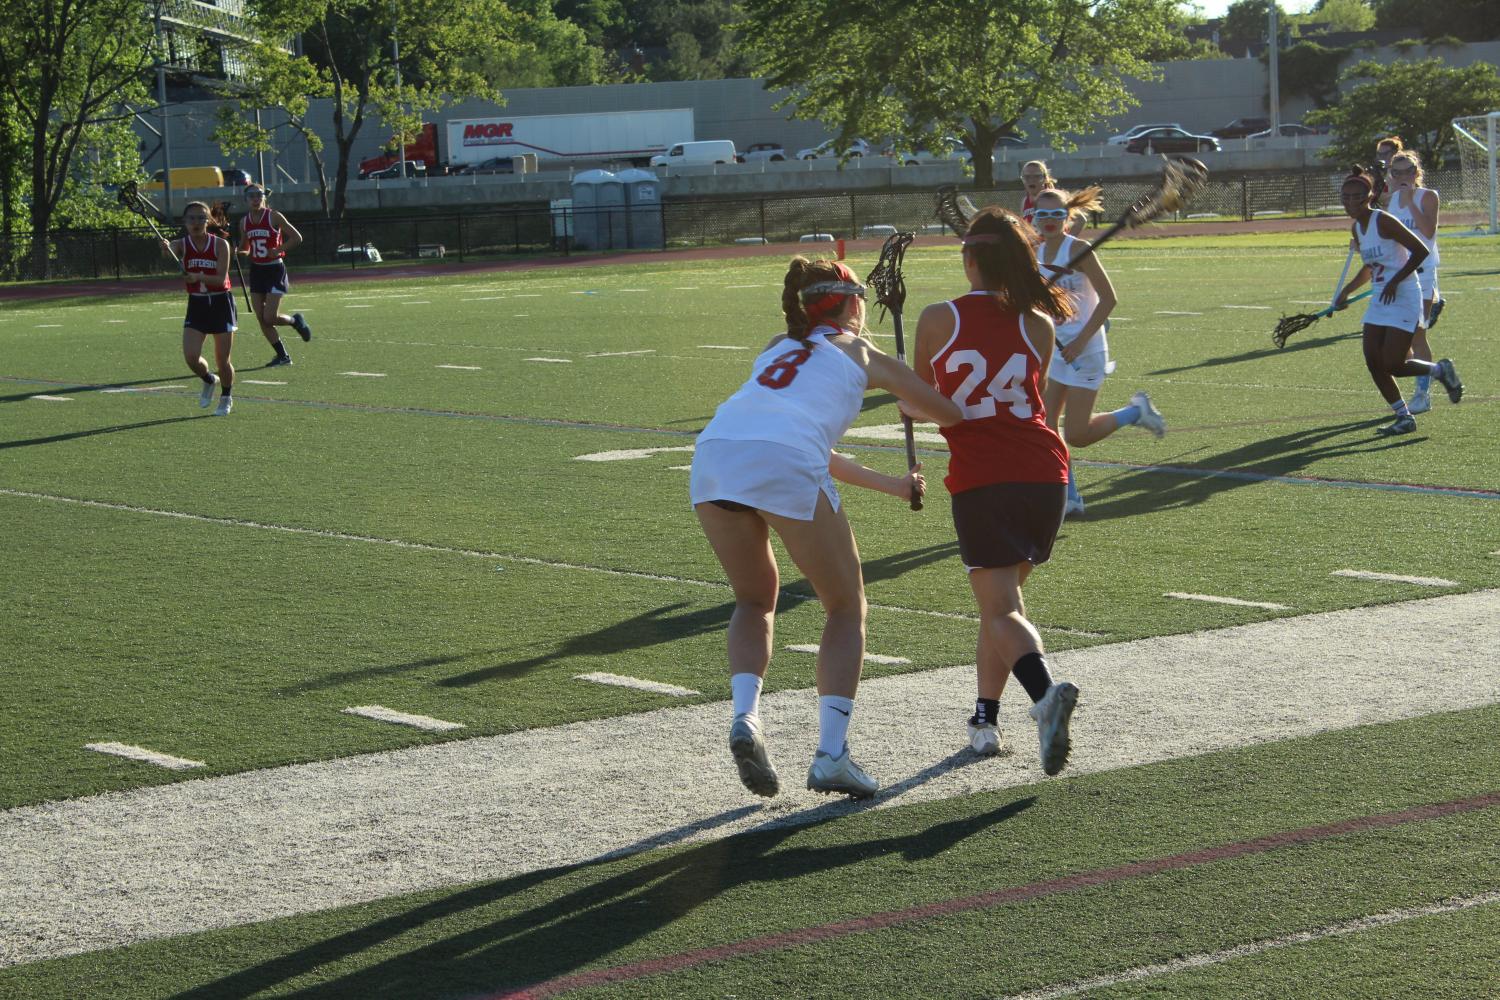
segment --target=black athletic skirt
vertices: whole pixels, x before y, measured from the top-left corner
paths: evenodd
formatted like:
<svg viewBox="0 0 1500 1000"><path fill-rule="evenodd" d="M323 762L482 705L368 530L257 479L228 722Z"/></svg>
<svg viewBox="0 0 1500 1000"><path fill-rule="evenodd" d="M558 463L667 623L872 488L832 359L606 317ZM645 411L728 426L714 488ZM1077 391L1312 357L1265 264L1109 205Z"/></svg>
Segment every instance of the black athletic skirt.
<svg viewBox="0 0 1500 1000"><path fill-rule="evenodd" d="M289 278L284 262L278 261L270 263L251 263L248 279L249 291L254 294L274 294L285 295L289 288Z"/></svg>
<svg viewBox="0 0 1500 1000"><path fill-rule="evenodd" d="M234 333L237 327L237 313L233 293L227 291L203 295L189 294L184 326L206 334Z"/></svg>
<svg viewBox="0 0 1500 1000"><path fill-rule="evenodd" d="M962 560L967 569L999 568L1027 562L1037 566L1048 560L1064 514L1066 485L1062 483L1000 483L959 492L951 497L952 511Z"/></svg>

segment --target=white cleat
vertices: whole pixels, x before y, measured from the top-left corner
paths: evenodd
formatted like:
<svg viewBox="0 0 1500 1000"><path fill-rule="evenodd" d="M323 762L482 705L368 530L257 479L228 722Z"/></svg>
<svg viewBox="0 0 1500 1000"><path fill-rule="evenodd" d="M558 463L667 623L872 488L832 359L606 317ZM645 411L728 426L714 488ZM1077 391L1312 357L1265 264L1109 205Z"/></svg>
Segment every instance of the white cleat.
<svg viewBox="0 0 1500 1000"><path fill-rule="evenodd" d="M228 396L222 396L219 405L215 411L215 416L229 416L232 410L232 397Z"/></svg>
<svg viewBox="0 0 1500 1000"><path fill-rule="evenodd" d="M215 375L210 375L211 381L205 384L200 394L199 408L208 408L212 403L213 395L215 387L218 386L220 379Z"/></svg>
<svg viewBox="0 0 1500 1000"><path fill-rule="evenodd" d="M1137 391L1131 397L1131 403L1140 409L1141 415L1137 422L1138 426L1149 431L1155 438L1162 438L1166 432L1166 424L1163 416L1151 401L1149 395L1143 391Z"/></svg>
<svg viewBox="0 0 1500 1000"><path fill-rule="evenodd" d="M852 756L846 743L841 757L833 757L822 751L817 752L808 772L807 789L827 794L845 794L856 799L872 798L879 786L878 781L866 773L852 760Z"/></svg>
<svg viewBox="0 0 1500 1000"><path fill-rule="evenodd" d="M758 795L769 797L775 796L779 790L779 779L774 766L769 759L761 732L758 717L746 714L735 716L730 732L729 745L739 771L740 779L747 789Z"/></svg>
<svg viewBox="0 0 1500 1000"><path fill-rule="evenodd" d="M1430 391L1427 389L1418 389L1414 393L1409 403L1409 412L1413 414L1418 414L1430 411L1431 407L1431 402Z"/></svg>
<svg viewBox="0 0 1500 1000"><path fill-rule="evenodd" d="M1079 688L1070 682L1059 682L1053 684L1042 699L1029 710L1030 717L1037 722L1038 730L1040 759L1044 773L1050 776L1058 775L1066 766L1071 748L1069 724L1079 696Z"/></svg>
<svg viewBox="0 0 1500 1000"><path fill-rule="evenodd" d="M995 724L980 724L970 721L968 725L969 744L974 753L981 757L994 757L1010 754L1010 748L1004 743Z"/></svg>

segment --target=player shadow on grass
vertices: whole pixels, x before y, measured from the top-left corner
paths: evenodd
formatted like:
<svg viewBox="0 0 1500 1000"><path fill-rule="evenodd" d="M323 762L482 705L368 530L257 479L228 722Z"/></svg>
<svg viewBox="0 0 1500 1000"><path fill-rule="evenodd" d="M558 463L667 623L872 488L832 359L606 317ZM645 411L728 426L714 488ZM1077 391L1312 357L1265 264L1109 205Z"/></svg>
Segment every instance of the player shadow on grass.
<svg viewBox="0 0 1500 1000"><path fill-rule="evenodd" d="M35 438L0 441L0 450L29 446L49 444L100 435L147 428L213 417L211 412L173 417L135 423L116 425L58 434Z"/></svg>
<svg viewBox="0 0 1500 1000"><path fill-rule="evenodd" d="M1147 374L1154 376L1172 375L1198 369L1259 360L1274 356L1284 356L1305 350L1321 348L1342 341L1361 338L1362 332L1355 332L1302 339L1291 339L1286 348L1277 348L1273 345L1236 354L1210 358L1190 364L1156 370Z"/></svg>
<svg viewBox="0 0 1500 1000"><path fill-rule="evenodd" d="M1087 520L1100 520L1196 506L1230 490L1261 483L1278 476L1324 478L1308 476L1304 470L1320 460L1351 455L1360 455L1417 445L1427 440L1423 437L1379 438L1348 438L1353 431L1368 430L1388 419L1358 420L1321 428L1304 429L1250 443L1188 465L1165 468L1142 468L1111 478L1102 487L1084 488Z"/></svg>
<svg viewBox="0 0 1500 1000"><path fill-rule="evenodd" d="M67 386L50 386L51 394L95 392L112 389L121 389L144 385L155 385L165 383L173 383L183 376L161 377L96 384L83 384ZM0 403L24 401L38 394L41 390L35 389L8 395L0 395Z"/></svg>
<svg viewBox="0 0 1500 1000"><path fill-rule="evenodd" d="M733 600L710 607L679 612L690 607L690 602L682 601L649 610L590 632L569 635L549 652L521 660L485 667L436 681L440 687L465 687L498 679L515 678L558 660L579 657L601 657L626 653L692 636L721 632L726 629L734 610ZM866 583L895 578L917 566L947 558L957 553L956 541L890 555L863 563ZM806 580L799 578L783 585L778 600L778 615L816 598Z"/></svg>
<svg viewBox="0 0 1500 1000"><path fill-rule="evenodd" d="M455 997L502 993L576 972L692 916L698 908L726 894L742 895L751 907L759 894L855 865L867 869L863 884L876 884L892 866L921 865L1031 808L1037 798L1027 795L982 812L911 832L828 846L788 843L836 817L829 812L808 823L777 826L672 852L598 861L536 872L484 884L413 905L363 926L175 995L175 1000L237 1000L350 961L366 953L389 955L404 935L414 940L405 951L360 969L286 995L302 998ZM858 920L857 913L901 908L883 902L851 900L853 914L816 904L822 893L809 892L806 925ZM730 944L764 931L750 912L731 913L715 939ZM444 935L441 922L452 919L471 924L489 906L498 911L491 919ZM559 893L543 887L557 880L585 885ZM649 950L683 950L669 939ZM905 822L897 818L889 824L866 824L876 830ZM702 955L702 962L728 956ZM543 897L528 907L528 895ZM689 940L704 940L700 929Z"/></svg>

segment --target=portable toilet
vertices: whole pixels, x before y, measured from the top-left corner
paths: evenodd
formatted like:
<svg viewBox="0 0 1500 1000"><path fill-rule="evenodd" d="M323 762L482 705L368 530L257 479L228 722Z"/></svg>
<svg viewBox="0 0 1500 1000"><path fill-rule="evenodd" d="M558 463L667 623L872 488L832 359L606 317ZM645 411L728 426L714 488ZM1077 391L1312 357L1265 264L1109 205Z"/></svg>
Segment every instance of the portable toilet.
<svg viewBox="0 0 1500 1000"><path fill-rule="evenodd" d="M623 187L613 173L603 170L591 170L577 174L572 180L572 194L574 213L575 246L581 249L612 249L626 247Z"/></svg>
<svg viewBox="0 0 1500 1000"><path fill-rule="evenodd" d="M660 249L664 247L664 232L661 199L661 180L655 172L641 169L627 169L615 175L623 187L628 216L629 248Z"/></svg>

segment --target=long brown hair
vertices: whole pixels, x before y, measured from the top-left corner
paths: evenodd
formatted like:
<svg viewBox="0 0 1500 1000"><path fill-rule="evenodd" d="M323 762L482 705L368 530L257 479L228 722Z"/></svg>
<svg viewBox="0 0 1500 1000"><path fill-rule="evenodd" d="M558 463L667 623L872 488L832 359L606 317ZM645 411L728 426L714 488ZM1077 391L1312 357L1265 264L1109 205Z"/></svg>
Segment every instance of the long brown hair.
<svg viewBox="0 0 1500 1000"><path fill-rule="evenodd" d="M1040 274L1034 248L1038 241L1035 231L1017 215L999 206L986 206L973 218L965 235L963 253L970 255L978 268L984 289L995 295L1003 309L1020 313L1039 311L1060 322L1075 313L1069 295L1062 288L1047 284Z"/></svg>
<svg viewBox="0 0 1500 1000"><path fill-rule="evenodd" d="M822 298L811 304L817 316L810 316L807 305L803 302L802 291L813 284L824 282L859 284L845 265L829 260L810 260L799 255L792 258L784 283L782 304L789 338L802 341L816 322L824 317L838 313L845 307L847 295L834 295L826 301Z"/></svg>

